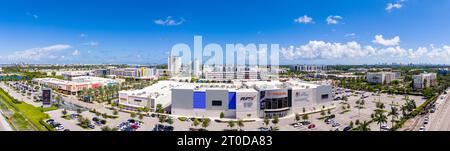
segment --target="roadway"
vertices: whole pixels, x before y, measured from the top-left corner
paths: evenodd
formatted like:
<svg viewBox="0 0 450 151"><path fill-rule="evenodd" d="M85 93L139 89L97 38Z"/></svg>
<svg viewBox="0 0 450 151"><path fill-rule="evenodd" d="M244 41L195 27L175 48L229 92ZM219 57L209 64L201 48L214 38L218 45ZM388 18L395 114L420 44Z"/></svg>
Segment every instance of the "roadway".
<svg viewBox="0 0 450 151"><path fill-rule="evenodd" d="M3 115L2 111L0 111L0 131L13 131L13 129L9 123L8 124L7 120Z"/></svg>
<svg viewBox="0 0 450 151"><path fill-rule="evenodd" d="M431 113L429 117L430 123L429 123L427 128L426 129L430 131L450 131L450 90L446 90L447 93L448 94L439 96L438 100L436 102L436 109L435 113Z"/></svg>

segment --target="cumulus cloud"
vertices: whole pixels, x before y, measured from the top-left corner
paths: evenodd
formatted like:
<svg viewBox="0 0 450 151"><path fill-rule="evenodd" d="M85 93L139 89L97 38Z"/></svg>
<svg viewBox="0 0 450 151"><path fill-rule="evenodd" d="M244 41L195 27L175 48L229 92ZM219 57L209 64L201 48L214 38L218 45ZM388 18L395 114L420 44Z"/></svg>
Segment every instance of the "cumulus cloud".
<svg viewBox="0 0 450 151"><path fill-rule="evenodd" d="M385 7L386 11L390 12L395 9L399 9L403 7L403 4L404 0L400 0L400 1L395 2L397 3L388 3L386 9Z"/></svg>
<svg viewBox="0 0 450 151"><path fill-rule="evenodd" d="M52 54L59 51L64 50L71 48L71 46L70 45L62 44L56 44L58 45L53 45L45 47L38 48L34 48L21 51L17 51L10 55L8 55L8 59L15 61L21 61L26 60L39 61L41 58L48 57L51 59Z"/></svg>
<svg viewBox="0 0 450 151"><path fill-rule="evenodd" d="M91 41L89 42L81 44L83 45L95 47L99 45L99 42L93 41Z"/></svg>
<svg viewBox="0 0 450 151"><path fill-rule="evenodd" d="M306 24L312 24L314 23L313 18L310 17L306 15L303 16L295 19L294 20L295 23Z"/></svg>
<svg viewBox="0 0 450 151"><path fill-rule="evenodd" d="M79 50L74 50L76 51L72 52L72 56L79 56L80 54Z"/></svg>
<svg viewBox="0 0 450 151"><path fill-rule="evenodd" d="M326 20L327 24L338 24L341 19L342 21L343 17L339 16L328 16Z"/></svg>
<svg viewBox="0 0 450 151"><path fill-rule="evenodd" d="M38 19L40 17L36 14L32 14L34 13L27 12L26 15L33 17L34 19Z"/></svg>
<svg viewBox="0 0 450 151"><path fill-rule="evenodd" d="M437 59L441 60L450 61L450 46L446 45L442 47L435 47L431 45L430 48L424 47L419 47L416 49L406 49L399 46L393 46L377 48L369 45L364 46L354 41L345 43L333 43L321 41L310 41L306 44L302 45L296 47L292 46L285 48L281 48L280 52L281 56L288 60L303 59L315 60L316 59L353 59L365 57L375 57L381 59L391 58L392 59L412 59L410 60L424 59L426 56L430 59Z"/></svg>
<svg viewBox="0 0 450 151"><path fill-rule="evenodd" d="M154 23L158 25L169 26L175 26L183 24L185 21L185 19L184 18L180 18L177 20L173 19L173 17L171 16L169 16L165 19L159 19L154 21Z"/></svg>
<svg viewBox="0 0 450 151"><path fill-rule="evenodd" d="M343 36L345 37L355 37L357 35L354 33L348 33Z"/></svg>
<svg viewBox="0 0 450 151"><path fill-rule="evenodd" d="M330 43L322 41L309 41L309 43L298 47L291 46L288 48L282 48L280 51L283 56L287 59L293 60L294 59L331 59L344 58L363 57L374 54L376 49L370 46L362 46L356 42L352 41L344 44L340 43Z"/></svg>
<svg viewBox="0 0 450 151"><path fill-rule="evenodd" d="M376 35L374 40L371 42L378 44L380 44L386 46L394 46L399 45L400 41L400 37L398 36L395 37L391 39L385 39L384 40L383 35Z"/></svg>
<svg viewBox="0 0 450 151"><path fill-rule="evenodd" d="M442 47L436 47L433 45L431 45L431 51L426 55L431 59L440 60L444 60L449 61L450 59L450 46L446 45L445 45Z"/></svg>

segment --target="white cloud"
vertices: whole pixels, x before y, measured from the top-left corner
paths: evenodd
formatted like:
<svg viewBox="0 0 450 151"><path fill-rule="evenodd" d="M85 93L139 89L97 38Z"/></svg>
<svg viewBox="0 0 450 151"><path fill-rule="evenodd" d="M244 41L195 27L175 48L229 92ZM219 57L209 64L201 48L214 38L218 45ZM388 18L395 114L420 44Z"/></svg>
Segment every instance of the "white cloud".
<svg viewBox="0 0 450 151"><path fill-rule="evenodd" d="M292 46L288 48L282 48L280 52L287 59L293 60L294 59L332 59L343 58L364 57L375 53L376 49L370 46L362 46L356 42L349 42L344 44L340 43L330 43L322 41L309 41L308 44L297 47Z"/></svg>
<svg viewBox="0 0 450 151"><path fill-rule="evenodd" d="M8 59L15 61L20 61L27 60L38 61L42 58L48 57L51 59L52 54L59 51L64 50L71 48L71 46L70 45L62 44L56 44L58 45L54 45L40 48L34 48L21 51L17 51L10 55L8 55Z"/></svg>
<svg viewBox="0 0 450 151"><path fill-rule="evenodd" d="M173 19L173 17L171 16L169 16L165 19L159 19L154 21L154 23L158 25L169 26L175 26L183 24L185 21L185 19L183 18L181 18L177 20Z"/></svg>
<svg viewBox="0 0 450 151"><path fill-rule="evenodd" d="M445 45L441 48L433 47L435 46L431 45L431 50L427 55L429 59L437 60L450 61L450 46L446 45Z"/></svg>
<svg viewBox="0 0 450 151"><path fill-rule="evenodd" d="M386 8L385 9L389 12L390 12L395 9L399 9L403 7L403 4L404 0L399 0L401 1L397 1L396 3L388 3Z"/></svg>
<svg viewBox="0 0 450 151"><path fill-rule="evenodd" d="M345 43L333 43L321 41L309 41L309 43L302 45L297 47L291 46L287 48L281 48L280 52L283 57L288 60L303 59L315 60L316 59L353 59L365 57L371 57L372 59L379 60L388 59L386 60L399 59L409 59L412 61L416 61L425 57L442 60L446 60L450 61L450 46L444 46L441 48L436 48L431 45L431 51L426 47L419 47L416 49L406 49L399 46L394 46L378 48L373 47L369 45L363 46L354 41Z"/></svg>
<svg viewBox="0 0 450 151"><path fill-rule="evenodd" d="M341 19L342 21L343 17L339 16L328 16L326 20L327 24L338 24Z"/></svg>
<svg viewBox="0 0 450 151"><path fill-rule="evenodd" d="M345 37L355 37L357 35L354 33L348 33L343 36Z"/></svg>
<svg viewBox="0 0 450 151"><path fill-rule="evenodd" d="M376 39L372 41L373 43L380 44L386 46L394 46L399 45L400 41L400 37L398 36L395 37L391 39L385 39L384 40L383 35L376 35L375 38Z"/></svg>
<svg viewBox="0 0 450 151"><path fill-rule="evenodd" d="M83 33L82 32L79 36L82 38L88 37L88 35Z"/></svg>
<svg viewBox="0 0 450 151"><path fill-rule="evenodd" d="M91 41L89 42L81 44L84 45L95 47L99 45L99 42L93 41Z"/></svg>
<svg viewBox="0 0 450 151"><path fill-rule="evenodd" d="M379 50L378 55L384 56L399 57L403 57L408 55L408 51L404 49L399 46L395 46L397 47L392 47L384 48Z"/></svg>
<svg viewBox="0 0 450 151"><path fill-rule="evenodd" d="M294 19L295 24L296 23L305 24L312 24L314 23L313 18L310 17L306 15L303 16L296 19Z"/></svg>
<svg viewBox="0 0 450 151"><path fill-rule="evenodd" d="M30 13L30 12L25 13L29 16L33 17L34 19L38 19L40 17L38 15Z"/></svg>
<svg viewBox="0 0 450 151"><path fill-rule="evenodd" d="M72 56L79 56L80 54L79 50L74 50L76 51L72 52Z"/></svg>

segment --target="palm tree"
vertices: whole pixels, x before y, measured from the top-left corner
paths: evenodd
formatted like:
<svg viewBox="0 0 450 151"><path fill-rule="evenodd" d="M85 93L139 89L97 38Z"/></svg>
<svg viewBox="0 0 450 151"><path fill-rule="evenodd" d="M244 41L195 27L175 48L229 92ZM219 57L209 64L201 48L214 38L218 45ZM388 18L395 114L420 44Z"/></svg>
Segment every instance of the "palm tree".
<svg viewBox="0 0 450 151"><path fill-rule="evenodd" d="M309 118L308 114L303 114L302 118L304 121L309 120Z"/></svg>
<svg viewBox="0 0 450 151"><path fill-rule="evenodd" d="M267 117L265 117L263 123L264 121L265 126L267 127L269 125L270 119Z"/></svg>
<svg viewBox="0 0 450 151"><path fill-rule="evenodd" d="M240 129L245 126L244 123L245 122L241 119L240 118L237 122L237 124L239 128Z"/></svg>
<svg viewBox="0 0 450 151"><path fill-rule="evenodd" d="M398 110L396 107L391 107L391 110L388 114L388 116L392 116L391 117L392 126L394 126L394 123L396 119L397 119L399 115Z"/></svg>
<svg viewBox="0 0 450 151"><path fill-rule="evenodd" d="M299 114L295 114L295 120L294 118L295 122L296 122L300 121L301 117Z"/></svg>
<svg viewBox="0 0 450 151"><path fill-rule="evenodd" d="M209 126L210 122L210 119L206 118L207 119L204 119L202 123L202 127L205 129Z"/></svg>
<svg viewBox="0 0 450 151"><path fill-rule="evenodd" d="M232 130L235 125L234 121L228 121L227 123L229 128L230 127Z"/></svg>
<svg viewBox="0 0 450 151"><path fill-rule="evenodd" d="M362 124L361 122L357 129L359 131L370 131L369 123L365 121L364 120Z"/></svg>
<svg viewBox="0 0 450 151"><path fill-rule="evenodd" d="M382 113L384 112L377 112L379 113L375 113L373 120L373 121L377 122L378 125L379 123L380 130L381 132L381 125L385 123L387 123L387 116Z"/></svg>
<svg viewBox="0 0 450 151"><path fill-rule="evenodd" d="M273 118L272 122L275 126L279 123L279 119L278 115L275 115Z"/></svg>

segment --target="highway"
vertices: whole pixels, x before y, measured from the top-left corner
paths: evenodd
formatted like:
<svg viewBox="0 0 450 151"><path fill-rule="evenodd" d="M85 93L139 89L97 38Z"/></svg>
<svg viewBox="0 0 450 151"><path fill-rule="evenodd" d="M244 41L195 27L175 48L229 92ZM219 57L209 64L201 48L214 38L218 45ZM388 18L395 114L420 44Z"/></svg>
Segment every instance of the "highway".
<svg viewBox="0 0 450 151"><path fill-rule="evenodd" d="M430 123L429 123L427 128L426 129L430 131L450 131L450 90L446 90L448 94L439 96L438 100L436 102L436 109L435 113L431 113L429 117L430 117Z"/></svg>

